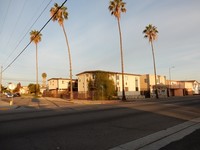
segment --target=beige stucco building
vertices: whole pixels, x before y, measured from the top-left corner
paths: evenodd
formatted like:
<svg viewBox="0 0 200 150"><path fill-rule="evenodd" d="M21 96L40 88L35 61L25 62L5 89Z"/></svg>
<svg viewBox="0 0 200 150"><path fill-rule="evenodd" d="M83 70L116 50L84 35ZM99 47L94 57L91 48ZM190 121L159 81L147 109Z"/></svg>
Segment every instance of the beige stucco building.
<svg viewBox="0 0 200 150"><path fill-rule="evenodd" d="M143 96L144 94L146 98L155 96L155 76L150 74L144 74L146 75L141 75L140 80L141 93ZM160 97L166 97L167 95L166 77L167 76L158 75L157 74L156 81L157 85L158 93Z"/></svg>
<svg viewBox="0 0 200 150"><path fill-rule="evenodd" d="M88 83L90 79L92 79L91 80L95 78L94 74L98 72L102 72L107 73L109 74L109 78L113 80L119 97L120 96L122 95L122 74L118 72L103 71L99 70L95 70L93 71L88 71L82 72L78 74L77 73L78 81L78 91L80 95L87 95L88 89ZM140 94L140 75L136 74L134 74L124 73L124 84L125 92L126 96L139 96Z"/></svg>
<svg viewBox="0 0 200 150"><path fill-rule="evenodd" d="M52 78L48 80L48 89L51 90L55 90L62 91L68 89L69 85L70 79L64 78Z"/></svg>
<svg viewBox="0 0 200 150"><path fill-rule="evenodd" d="M169 89L170 93L169 92L170 96L180 96L191 95L200 94L200 83L199 85L198 81L194 80L178 81L174 80L167 80L167 85L170 90Z"/></svg>
<svg viewBox="0 0 200 150"><path fill-rule="evenodd" d="M49 91L51 95L55 97L60 97L60 94L67 94L69 89L68 89L70 85L70 79L66 78L52 78L48 80L48 93ZM77 81L74 79L72 81L74 86L74 83Z"/></svg>

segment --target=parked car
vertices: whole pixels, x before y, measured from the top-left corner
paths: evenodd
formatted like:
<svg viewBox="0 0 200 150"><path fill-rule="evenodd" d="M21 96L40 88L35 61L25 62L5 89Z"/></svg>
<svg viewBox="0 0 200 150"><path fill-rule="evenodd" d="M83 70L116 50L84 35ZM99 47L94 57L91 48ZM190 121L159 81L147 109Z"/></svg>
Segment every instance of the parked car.
<svg viewBox="0 0 200 150"><path fill-rule="evenodd" d="M11 98L15 96L14 95L10 93L7 93L6 96L7 98Z"/></svg>

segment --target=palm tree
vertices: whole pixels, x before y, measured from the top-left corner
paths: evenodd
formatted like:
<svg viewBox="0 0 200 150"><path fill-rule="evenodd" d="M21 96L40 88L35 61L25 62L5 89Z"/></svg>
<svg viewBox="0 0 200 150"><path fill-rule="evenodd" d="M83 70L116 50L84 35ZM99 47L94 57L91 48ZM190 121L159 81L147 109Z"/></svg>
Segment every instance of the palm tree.
<svg viewBox="0 0 200 150"><path fill-rule="evenodd" d="M145 34L144 38L148 38L151 45L152 49L153 62L154 68L155 82L155 88L156 98L160 98L158 96L157 85L156 75L157 77L156 72L156 68L155 57L154 52L153 41L156 40L158 35L157 36L158 32L157 27L156 27L151 24L147 25L149 26L146 26L145 30L142 32Z"/></svg>
<svg viewBox="0 0 200 150"><path fill-rule="evenodd" d="M30 41L35 43L36 47L36 93L35 93L37 97L38 91L38 44L41 40L41 38L42 34L38 31L36 30L32 30L30 33Z"/></svg>
<svg viewBox="0 0 200 150"><path fill-rule="evenodd" d="M120 38L120 46L121 62L122 78L122 100L125 101L126 101L126 99L124 87L124 67L123 56L122 41L122 35L121 31L120 22L121 13L126 12L125 4L127 3L123 2L123 0L113 0L109 2L111 3L110 4L108 8L111 13L112 16L113 14L116 18L118 23L119 34Z"/></svg>
<svg viewBox="0 0 200 150"><path fill-rule="evenodd" d="M70 83L71 83L72 83L72 62L70 50L70 48L67 36L64 25L64 19L68 19L68 16L67 7L62 6L61 8L56 2L54 5L55 6L51 8L50 11L52 18L53 16L52 20L54 21L58 21L59 25L62 27L66 41L68 49L69 64L70 70ZM73 89L72 84L69 84L71 85L70 86L70 100L73 100Z"/></svg>
<svg viewBox="0 0 200 150"><path fill-rule="evenodd" d="M43 87L46 87L46 82L47 74L46 73L42 73L43 83Z"/></svg>

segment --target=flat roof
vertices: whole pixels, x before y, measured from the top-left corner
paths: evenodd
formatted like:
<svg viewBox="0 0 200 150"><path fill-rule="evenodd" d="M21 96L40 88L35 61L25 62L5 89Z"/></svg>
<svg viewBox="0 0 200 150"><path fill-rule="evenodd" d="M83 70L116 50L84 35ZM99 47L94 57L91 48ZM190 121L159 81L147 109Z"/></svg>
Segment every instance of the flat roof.
<svg viewBox="0 0 200 150"><path fill-rule="evenodd" d="M99 72L113 74L123 74L120 72L114 72L110 71L96 70L92 70L90 71L86 71L76 74L76 76L87 73L94 73ZM128 75L141 76L140 74L134 74L128 73L124 73L124 75Z"/></svg>
<svg viewBox="0 0 200 150"><path fill-rule="evenodd" d="M70 80L69 78L51 78L46 81L53 80ZM72 79L72 80L76 80L77 79Z"/></svg>

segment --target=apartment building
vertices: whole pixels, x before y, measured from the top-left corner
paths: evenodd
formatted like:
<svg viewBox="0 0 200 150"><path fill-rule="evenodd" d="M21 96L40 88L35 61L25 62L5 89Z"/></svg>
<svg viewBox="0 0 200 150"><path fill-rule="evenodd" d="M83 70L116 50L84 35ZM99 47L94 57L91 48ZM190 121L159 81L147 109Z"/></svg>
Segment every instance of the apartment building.
<svg viewBox="0 0 200 150"><path fill-rule="evenodd" d="M115 85L118 96L121 96L122 94L122 74L118 72L114 72L98 70L93 70L95 71L85 71L78 74L77 73L78 81L78 91L80 95L81 93L86 96L87 96L88 88L88 83L90 79L94 79L95 78L94 74L98 72L108 73L109 74L109 78L113 80ZM136 74L124 73L124 82L125 94L128 96L136 96L140 95L140 75Z"/></svg>

